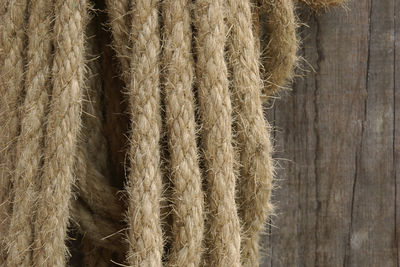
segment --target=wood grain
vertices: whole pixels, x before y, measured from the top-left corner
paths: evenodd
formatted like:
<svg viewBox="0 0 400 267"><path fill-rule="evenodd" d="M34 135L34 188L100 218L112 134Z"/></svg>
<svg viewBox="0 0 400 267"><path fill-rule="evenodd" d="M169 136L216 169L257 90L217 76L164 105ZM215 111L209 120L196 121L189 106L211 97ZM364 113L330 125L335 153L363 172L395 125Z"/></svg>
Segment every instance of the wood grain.
<svg viewBox="0 0 400 267"><path fill-rule="evenodd" d="M273 103L267 111L269 120L275 127L274 135L276 150L274 157L278 159L281 167L278 171L279 187L272 198L279 208L277 216L273 218L264 240L265 256L262 266L399 266L399 197L397 193L400 189L397 174L400 167L399 159L400 153L400 99L399 91L400 77L399 65L400 25L399 21L400 5L398 0L355 0L347 2L348 9L338 9L317 15L302 9L301 19L305 20L309 27L301 27L300 34L303 42L300 54L309 62L301 64L307 71L304 77L296 80L292 87L292 91Z"/></svg>

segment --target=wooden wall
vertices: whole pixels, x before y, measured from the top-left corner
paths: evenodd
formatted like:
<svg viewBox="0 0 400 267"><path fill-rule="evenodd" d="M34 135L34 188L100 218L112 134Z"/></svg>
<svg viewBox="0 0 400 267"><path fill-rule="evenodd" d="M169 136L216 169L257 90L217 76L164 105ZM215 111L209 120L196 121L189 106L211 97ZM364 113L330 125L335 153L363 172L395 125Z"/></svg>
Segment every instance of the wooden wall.
<svg viewBox="0 0 400 267"><path fill-rule="evenodd" d="M337 9L317 16L303 10L301 17L310 27L301 26L300 33L303 43L300 53L309 63L302 63L305 77L296 79L291 91L276 100L268 111L269 120L275 128L274 136L276 149L275 158L279 159L280 168L277 173L279 189L275 190L273 199L278 205L277 216L273 217L271 226L267 228L268 234L263 241L265 257L262 267L283 266L377 266L382 267L399 266L400 214L400 160L400 0L349 0L348 9Z"/></svg>

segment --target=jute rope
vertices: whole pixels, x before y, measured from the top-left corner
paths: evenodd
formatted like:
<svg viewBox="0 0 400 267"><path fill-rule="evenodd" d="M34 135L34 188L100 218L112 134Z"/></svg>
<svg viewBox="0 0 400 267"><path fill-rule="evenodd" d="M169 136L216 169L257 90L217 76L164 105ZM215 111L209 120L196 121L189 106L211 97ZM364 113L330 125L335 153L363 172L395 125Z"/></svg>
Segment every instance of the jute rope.
<svg viewBox="0 0 400 267"><path fill-rule="evenodd" d="M28 29L32 34L28 36L27 61L27 69L25 81L25 88L26 94L21 113L21 131L18 139L16 151L16 162L14 178L14 190L13 211L11 216L8 241L8 249L7 266L27 266L31 261L31 252L30 248L33 242L33 219L35 215L34 210L40 178L41 161L43 160L43 138L45 131L43 126L45 119L45 113L48 102L50 70L52 65L51 46L51 23L53 19L53 5L52 1L46 0L32 2L30 8L30 12Z"/></svg>
<svg viewBox="0 0 400 267"><path fill-rule="evenodd" d="M0 243L1 247L0 254L0 264L5 263L7 242L6 236L8 231L10 221L11 201L12 196L11 191L15 155L16 151L16 140L18 135L19 125L19 121L18 106L22 92L24 65L24 49L25 37L24 33L25 15L27 7L27 1L20 0L11 5L7 6L3 5L2 11L7 10L1 17L0 60L0 92L1 96L0 109L0 172Z"/></svg>
<svg viewBox="0 0 400 267"><path fill-rule="evenodd" d="M162 187L160 167L160 150L159 146L161 122L160 111L159 63L160 55L160 38L159 34L158 1L152 0L138 0L133 4L132 13L131 39L133 43L130 66L131 71L129 79L128 89L131 119L131 132L130 143L131 147L129 152L130 162L130 173L128 178L127 191L129 195L128 212L127 217L129 228L128 238L129 246L128 262L134 266L161 266L161 259L163 248L163 243L160 219L160 204Z"/></svg>
<svg viewBox="0 0 400 267"><path fill-rule="evenodd" d="M235 201L235 176L233 168L233 158L232 135L231 99L228 87L227 67L224 58L224 51L226 39L226 26L224 22L224 8L223 1L199 0L196 4L195 25L197 29L197 57L196 72L198 80L198 97L202 128L202 147L205 164L205 170L207 205L209 212L206 223L206 241L207 253L205 261L206 266L240 266L240 228Z"/></svg>
<svg viewBox="0 0 400 267"><path fill-rule="evenodd" d="M274 173L269 126L264 117L263 105L293 77L298 43L296 34L297 22L294 0L164 0L116 0L39 0L35 1L15 0L0 3L0 240L0 266L116 266L257 266L260 261L260 234L274 208L270 201ZM109 132L109 122L124 122L115 118L109 102L120 98L124 103L114 103L129 119L128 125L115 125L115 129L130 142L125 146L116 144L115 134ZM343 3L338 0L300 0L314 9L325 8ZM126 154L124 177L115 177L114 164L121 164L116 152ZM72 253L80 252L70 259L70 239L77 239ZM120 82L114 84L114 74Z"/></svg>
<svg viewBox="0 0 400 267"><path fill-rule="evenodd" d="M163 2L162 11L164 26L163 60L165 71L164 93L166 110L165 116L170 157L170 164L169 169L171 173L173 186L173 193L171 197L173 204L172 247L168 266L198 266L201 256L204 227L203 216L203 199L202 184L198 160L196 140L196 128L194 110L195 104L192 90L193 80L193 59L191 55L191 43L192 37L190 21L190 0L168 0Z"/></svg>
<svg viewBox="0 0 400 267"><path fill-rule="evenodd" d="M77 142L77 138L80 126L81 103L83 82L84 50L84 27L87 5L85 0L78 1L69 0L65 1L57 1L55 9L54 41L55 51L52 73L53 89L51 95L50 107L47 119L47 126L45 140L45 149L43 173L38 194L37 214L35 222L34 236L33 263L38 266L64 266L67 249L64 241L66 237L69 214L69 204L71 196L71 187L74 181L74 160Z"/></svg>
<svg viewBox="0 0 400 267"><path fill-rule="evenodd" d="M243 266L256 266L259 257L258 252L259 233L263 226L267 217L272 211L269 201L273 174L273 166L271 162L271 145L268 130L264 119L260 94L261 84L258 55L254 50L255 43L253 32L249 30L252 26L252 17L249 1L237 0L227 0L228 24L230 29L228 57L232 72L232 83L231 87L236 127L237 145L240 155L240 174L238 190L238 201L243 230L241 248Z"/></svg>

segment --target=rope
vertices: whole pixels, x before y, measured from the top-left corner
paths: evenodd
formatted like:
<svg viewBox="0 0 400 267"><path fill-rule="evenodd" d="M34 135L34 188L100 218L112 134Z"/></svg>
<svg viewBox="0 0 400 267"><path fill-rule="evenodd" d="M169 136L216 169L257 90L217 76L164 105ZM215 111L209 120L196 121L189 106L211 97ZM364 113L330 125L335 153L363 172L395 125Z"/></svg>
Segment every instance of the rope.
<svg viewBox="0 0 400 267"><path fill-rule="evenodd" d="M226 64L224 60L224 50L226 35L226 28L224 22L224 10L223 1L198 0L195 5L195 26L197 30L196 42L197 56L196 73L198 80L198 91L199 109L201 117L202 131L201 142L205 164L205 178L207 182L207 206L209 210L206 226L206 241L207 253L205 261L205 266L240 266L240 227L235 202L235 177L233 167L233 161L231 103L228 87L228 77Z"/></svg>
<svg viewBox="0 0 400 267"><path fill-rule="evenodd" d="M29 249L32 245L33 239L33 222L35 205L40 178L41 163L43 158L43 144L45 113L48 101L49 80L51 65L51 40L49 36L53 14L52 2L47 0L31 2L28 30L32 34L28 36L27 58L28 60L25 82L25 86L26 94L21 113L21 132L18 138L16 152L16 157L17 161L15 169L13 211L11 215L8 242L8 249L7 266L26 266L30 264L31 260L31 250Z"/></svg>
<svg viewBox="0 0 400 267"><path fill-rule="evenodd" d="M71 187L74 181L73 169L78 133L81 121L80 117L83 77L84 55L83 51L84 39L84 22L86 15L86 1L67 0L57 2L55 7L54 44L56 48L55 52L52 72L53 86L50 108L47 120L47 129L45 139L45 151L43 171L39 193L37 212L35 223L35 246L33 250L33 263L38 266L64 266L67 249L64 241L66 237L69 214L69 203L71 196Z"/></svg>
<svg viewBox="0 0 400 267"><path fill-rule="evenodd" d="M7 244L6 235L7 235L10 222L11 204L12 197L11 190L15 162L16 144L20 124L19 122L18 105L22 94L24 66L24 51L25 37L24 32L27 4L27 0L17 0L13 4L9 3L6 7L5 0L1 6L0 45L0 109L0 202L0 265L3 265L7 254L6 250Z"/></svg>
<svg viewBox="0 0 400 267"><path fill-rule="evenodd" d="M262 91L265 99L273 95L284 85L286 80L291 80L293 77L293 69L297 61L296 53L298 45L296 34L296 30L297 26L294 13L294 6L292 0L261 0L260 12L266 17L265 28L266 28L265 39L266 47L263 47L262 61L264 72L265 86Z"/></svg>
<svg viewBox="0 0 400 267"><path fill-rule="evenodd" d="M229 64L232 71L232 81L231 88L235 119L237 139L235 143L240 155L240 174L238 190L239 210L243 230L241 248L243 266L256 266L259 260L258 250L259 233L272 209L269 202L273 175L273 170L271 160L271 147L269 135L264 119L260 95L261 81L259 71L259 62L253 32L248 30L252 28L252 17L249 1L239 0L227 0L227 24L230 29L228 54Z"/></svg>
<svg viewBox="0 0 400 267"><path fill-rule="evenodd" d="M171 173L173 186L171 200L173 204L172 247L168 266L198 266L200 261L204 228L203 217L203 197L201 176L198 161L196 139L196 128L194 112L195 103L192 90L193 76L193 60L191 56L191 41L192 37L190 21L190 0L167 0L163 2L162 10L164 26L163 37L164 35L163 56L165 72L165 95L166 109L165 116L168 142L170 154L169 169Z"/></svg>
<svg viewBox="0 0 400 267"><path fill-rule="evenodd" d="M257 266L260 261L260 233L273 209L270 199L274 173L269 125L264 119L263 104L293 77L298 41L296 35L297 22L294 0L135 0L97 1L75 0L13 0L0 3L0 195L0 266L69 266L70 251L68 247L72 238L78 239L80 260L84 266L212 266ZM120 175L121 153L118 138L125 135L129 141L126 156L125 175ZM299 0L314 9L341 4L340 0ZM128 126L113 117L115 110L127 112Z"/></svg>
<svg viewBox="0 0 400 267"><path fill-rule="evenodd" d="M132 20L131 39L134 47L131 56L130 79L128 87L131 119L131 132L129 157L131 166L126 189L129 197L127 220L129 227L128 241L129 247L128 262L134 266L161 266L161 258L163 250L163 243L160 219L160 205L162 186L160 168L160 150L159 146L161 122L160 111L159 64L160 43L158 13L158 1L152 0L137 0L132 8Z"/></svg>

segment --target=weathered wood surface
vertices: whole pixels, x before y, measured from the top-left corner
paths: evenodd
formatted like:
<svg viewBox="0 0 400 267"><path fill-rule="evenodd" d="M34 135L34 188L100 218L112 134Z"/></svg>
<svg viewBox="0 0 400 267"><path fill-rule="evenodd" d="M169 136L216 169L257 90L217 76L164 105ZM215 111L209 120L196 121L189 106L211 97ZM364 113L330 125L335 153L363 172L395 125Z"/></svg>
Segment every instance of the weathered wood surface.
<svg viewBox="0 0 400 267"><path fill-rule="evenodd" d="M399 266L400 214L399 204L400 134L400 0L350 0L347 10L338 9L319 15L302 12L302 18L310 27L301 27L302 48L300 53L315 70L293 84L292 91L274 102L273 106L267 110L269 119L276 130L274 134L276 150L275 158L279 158L280 167L277 173L279 188L275 191L273 199L278 205L277 216L273 217L271 226L267 228L268 234L263 241L265 257L262 267L283 266L380 266ZM303 68L310 70L308 64L303 64Z"/></svg>

